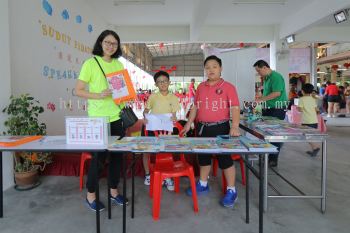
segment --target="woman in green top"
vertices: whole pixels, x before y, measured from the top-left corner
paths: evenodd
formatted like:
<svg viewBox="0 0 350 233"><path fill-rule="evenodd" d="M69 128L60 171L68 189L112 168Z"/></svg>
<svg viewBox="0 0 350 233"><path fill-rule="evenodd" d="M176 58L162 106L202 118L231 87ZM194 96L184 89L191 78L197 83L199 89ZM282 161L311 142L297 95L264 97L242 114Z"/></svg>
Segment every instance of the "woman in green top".
<svg viewBox="0 0 350 233"><path fill-rule="evenodd" d="M120 47L120 38L114 31L106 30L99 35L92 51L93 57L85 61L81 69L75 88L77 96L88 99L88 116L100 116L109 117L111 134L113 136L117 135L122 136L125 134L119 114L120 110L123 106L117 106L112 99L112 91L108 87L105 75L124 69L123 64L117 59L122 55L122 51ZM110 188L110 196L112 203L119 205L123 205L124 197L118 193L117 187L119 182L123 155L112 153L109 159L108 183ZM86 185L87 189L86 203L89 208L96 211L96 200L95 191L97 176L95 169L96 163L98 163L100 172L107 157L107 152L92 158ZM100 202L100 211L104 209L104 205ZM88 90L85 89L88 85Z"/></svg>

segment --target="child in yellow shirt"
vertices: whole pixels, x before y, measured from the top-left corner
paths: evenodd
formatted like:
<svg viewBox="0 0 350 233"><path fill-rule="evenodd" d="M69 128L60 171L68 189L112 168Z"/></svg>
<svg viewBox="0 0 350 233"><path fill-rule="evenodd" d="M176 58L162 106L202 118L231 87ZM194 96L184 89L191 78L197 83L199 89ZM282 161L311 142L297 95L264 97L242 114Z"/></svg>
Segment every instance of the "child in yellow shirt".
<svg viewBox="0 0 350 233"><path fill-rule="evenodd" d="M154 75L154 79L155 83L160 92L151 94L148 100L145 108L143 113L144 117L146 113L159 114L163 114L172 113L172 120L176 122L176 113L180 108L179 100L176 96L169 92L170 78L168 73L164 71L159 71ZM144 185L150 185L150 178L148 162L150 154L143 154L143 163L145 171L145 176ZM166 186L169 191L174 191L174 184L172 179L169 178L164 181ZM151 131L147 131L148 136L154 136L154 133ZM144 125L141 133L144 137Z"/></svg>
<svg viewBox="0 0 350 233"><path fill-rule="evenodd" d="M312 93L314 88L315 87L311 84L308 83L303 85L302 89L303 95L299 100L298 105L298 110L303 113L302 114L302 125L305 125L317 129L318 127L317 110L318 112L316 100L312 97ZM310 155L311 157L315 157L321 148L316 144L311 142L308 144L310 144L312 151L307 151L306 153Z"/></svg>

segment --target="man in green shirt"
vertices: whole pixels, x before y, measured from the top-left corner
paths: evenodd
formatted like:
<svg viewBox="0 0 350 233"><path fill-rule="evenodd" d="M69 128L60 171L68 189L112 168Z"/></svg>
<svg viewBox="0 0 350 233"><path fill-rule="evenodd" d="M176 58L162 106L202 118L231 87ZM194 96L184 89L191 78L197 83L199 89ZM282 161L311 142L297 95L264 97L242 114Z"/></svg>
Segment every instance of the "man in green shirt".
<svg viewBox="0 0 350 233"><path fill-rule="evenodd" d="M286 92L285 87L285 83L282 75L277 72L272 70L267 62L263 60L258 60L253 66L259 75L264 78L263 92L263 96L257 99L257 101L265 103L264 108L262 114L264 116L269 116L276 117L281 120L284 120L286 107L288 106L288 101ZM278 154L275 155L271 154L269 156L269 167L276 167L278 162ZM272 143L280 150L282 143Z"/></svg>

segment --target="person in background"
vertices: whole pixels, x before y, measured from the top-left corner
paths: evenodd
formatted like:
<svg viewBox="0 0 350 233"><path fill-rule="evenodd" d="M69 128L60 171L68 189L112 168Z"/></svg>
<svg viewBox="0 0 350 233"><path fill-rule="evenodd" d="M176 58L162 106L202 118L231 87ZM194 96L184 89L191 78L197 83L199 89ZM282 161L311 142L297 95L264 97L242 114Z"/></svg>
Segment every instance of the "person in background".
<svg viewBox="0 0 350 233"><path fill-rule="evenodd" d="M222 67L222 63L221 59L215 56L208 56L204 62L204 67L207 80L203 82L198 86L194 102L189 115L188 121L185 125L182 133L187 133L190 129L193 122L196 122L196 129L198 137L215 137L219 135L223 135L240 136L239 128L240 112L239 101L235 86L221 78ZM228 184L226 195L220 200L220 204L225 207L233 207L237 199L237 191L235 185L235 179L236 171L230 155L221 155L217 157L219 163L219 167L223 170ZM202 154L198 156L198 160L200 167L200 178L196 185L196 189L197 195L207 194L209 191L208 178L211 167L212 155L208 154ZM192 191L190 187L186 191L187 195L192 196ZM230 127L230 114L232 120L232 124ZM221 106L219 103L223 103Z"/></svg>
<svg viewBox="0 0 350 233"><path fill-rule="evenodd" d="M312 95L314 87L312 84L307 83L303 85L302 89L303 95L299 100L297 109L302 113L302 125L309 126L309 127L317 129L318 127L318 123L317 114L318 110L315 98ZM309 143L312 150L305 153L309 154L312 158L316 156L320 150L320 147L316 144L311 142Z"/></svg>
<svg viewBox="0 0 350 233"><path fill-rule="evenodd" d="M191 105L194 101L195 95L196 92L195 87L194 83L195 85L195 79L193 78L192 77L191 82L189 86L188 94L190 103Z"/></svg>
<svg viewBox="0 0 350 233"><path fill-rule="evenodd" d="M290 90L288 97L288 100L294 99L294 98L298 97L297 91L295 85L291 85Z"/></svg>
<svg viewBox="0 0 350 233"><path fill-rule="evenodd" d="M327 86L325 91L325 95L327 96L328 109L327 113L328 111L327 117L335 117L335 114L337 110L337 103L339 103L339 92L338 88L335 83L331 83L330 81L327 81Z"/></svg>
<svg viewBox="0 0 350 233"><path fill-rule="evenodd" d="M256 101L261 102L265 102L267 107L263 109L262 114L264 116L270 116L275 117L281 120L285 120L286 109L288 105L287 94L286 95L285 83L282 75L276 71L272 70L267 62L263 60L258 60L253 66L258 74L263 77L264 77L263 96L257 99ZM269 167L276 167L278 164L278 154L269 154ZM281 143L271 143L278 147L279 152L283 144Z"/></svg>
<svg viewBox="0 0 350 233"><path fill-rule="evenodd" d="M163 114L172 113L172 118L171 116L172 121L176 121L176 112L180 109L180 105L177 97L173 94L169 93L170 78L168 73L164 71L159 71L154 74L154 80L156 85L160 92L151 94L148 100L145 108L143 114L146 124L147 122L144 114L152 113L150 114ZM150 157L150 153L144 153L143 156L143 165L145 170L145 174L144 185L150 185L150 174L148 162ZM169 191L174 191L174 183L171 178L167 178L164 182L165 185ZM141 132L141 136L145 136L145 126L143 125ZM148 136L154 136L154 131L147 131Z"/></svg>
<svg viewBox="0 0 350 233"><path fill-rule="evenodd" d="M345 93L344 94L346 101L346 113L349 114L350 112L350 85L346 82L344 85L345 89Z"/></svg>
<svg viewBox="0 0 350 233"><path fill-rule="evenodd" d="M116 105L112 98L112 92L108 87L105 75L119 71L124 69L123 65L118 59L122 54L119 37L114 31L106 30L100 34L95 43L92 53L95 56L85 61L81 69L75 88L77 96L82 97L88 100L88 115L96 117L108 117L110 122L110 132L112 136L124 136L125 132L119 114L125 104ZM109 196L113 204L119 205L123 205L124 199L128 203L127 199L118 193L117 187L119 183L123 156L119 153L111 153L109 160L109 170L108 174ZM95 166L98 164L99 171L101 171L108 155L107 153L102 153L97 156L93 156L91 161L86 183L87 191L87 195L85 201L87 207L94 211L97 211L96 195L95 194L96 182L98 174L96 173ZM102 202L99 202L99 212L105 208ZM88 90L85 89L88 85Z"/></svg>

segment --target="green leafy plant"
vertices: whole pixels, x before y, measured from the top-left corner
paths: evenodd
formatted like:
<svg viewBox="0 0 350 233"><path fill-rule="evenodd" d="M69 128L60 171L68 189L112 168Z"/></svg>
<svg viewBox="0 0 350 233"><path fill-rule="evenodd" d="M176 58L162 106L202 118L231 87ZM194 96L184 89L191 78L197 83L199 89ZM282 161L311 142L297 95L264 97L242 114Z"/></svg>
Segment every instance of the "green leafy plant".
<svg viewBox="0 0 350 233"><path fill-rule="evenodd" d="M17 136L40 135L46 135L46 123L40 123L38 118L40 114L44 112L44 108L40 106L40 102L33 97L28 94L23 94L18 97L11 96L9 105L2 110L2 112L8 114L8 119L3 123L7 129L7 131L2 133L5 135ZM52 157L50 153L44 153L23 152L15 154L15 172L25 172L40 168L43 171L46 165L52 162Z"/></svg>

